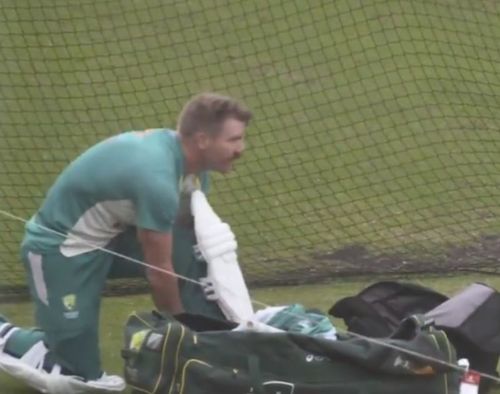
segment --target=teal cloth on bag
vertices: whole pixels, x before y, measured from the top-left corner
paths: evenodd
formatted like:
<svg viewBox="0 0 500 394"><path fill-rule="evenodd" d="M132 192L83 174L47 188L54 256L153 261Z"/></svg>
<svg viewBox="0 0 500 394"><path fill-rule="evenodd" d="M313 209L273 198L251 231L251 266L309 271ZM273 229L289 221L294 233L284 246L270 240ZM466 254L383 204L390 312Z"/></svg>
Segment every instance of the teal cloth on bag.
<svg viewBox="0 0 500 394"><path fill-rule="evenodd" d="M314 336L317 335L328 334L333 337L336 332L335 328L328 317L320 312L314 310L306 309L302 304L291 304L278 312L265 323L288 332Z"/></svg>

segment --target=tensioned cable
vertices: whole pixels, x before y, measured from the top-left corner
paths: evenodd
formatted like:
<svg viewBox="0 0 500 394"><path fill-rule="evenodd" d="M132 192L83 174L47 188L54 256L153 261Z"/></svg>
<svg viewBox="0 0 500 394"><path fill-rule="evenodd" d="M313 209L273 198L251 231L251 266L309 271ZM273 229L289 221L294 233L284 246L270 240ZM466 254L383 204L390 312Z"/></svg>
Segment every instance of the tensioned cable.
<svg viewBox="0 0 500 394"><path fill-rule="evenodd" d="M69 238L80 242L85 245L104 252L137 264L175 277L198 285L203 288L202 283L171 271L148 264L143 261L133 258L103 247L91 243L70 233L66 234L52 229L37 223L35 223L40 229L65 238ZM461 372L465 371L464 367L417 352L396 345L376 338L369 337L346 330L338 329L338 331L367 341L379 345L396 350L419 359L428 361L437 364L442 365ZM468 370L484 378L500 383L500 378L492 375L475 370L471 369ZM0 214L11 219L25 223L29 222L25 219L0 209ZM257 300L251 299L251 303L265 307L272 306ZM294 312L284 312L294 316ZM308 317L295 315L303 319Z"/></svg>

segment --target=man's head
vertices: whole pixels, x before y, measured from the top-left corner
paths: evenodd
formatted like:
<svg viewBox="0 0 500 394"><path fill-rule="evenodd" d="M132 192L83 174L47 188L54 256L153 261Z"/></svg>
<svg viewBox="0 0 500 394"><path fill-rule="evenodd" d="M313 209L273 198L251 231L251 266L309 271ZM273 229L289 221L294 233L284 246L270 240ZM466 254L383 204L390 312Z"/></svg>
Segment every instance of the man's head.
<svg viewBox="0 0 500 394"><path fill-rule="evenodd" d="M212 93L203 93L191 99L184 107L180 115L178 123L178 131L185 147L188 147L187 160L198 170L213 170L225 173L231 170L235 159L240 157L245 148L245 129L253 115L244 105L232 98Z"/></svg>

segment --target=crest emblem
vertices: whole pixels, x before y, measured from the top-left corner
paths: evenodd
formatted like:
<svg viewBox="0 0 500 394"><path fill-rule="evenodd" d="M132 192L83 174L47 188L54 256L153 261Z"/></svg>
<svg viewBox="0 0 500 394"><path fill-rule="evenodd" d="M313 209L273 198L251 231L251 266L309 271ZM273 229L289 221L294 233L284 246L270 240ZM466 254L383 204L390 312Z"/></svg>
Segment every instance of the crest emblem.
<svg viewBox="0 0 500 394"><path fill-rule="evenodd" d="M73 311L75 309L76 305L76 295L74 294L69 294L65 296L62 299L64 307L69 311Z"/></svg>

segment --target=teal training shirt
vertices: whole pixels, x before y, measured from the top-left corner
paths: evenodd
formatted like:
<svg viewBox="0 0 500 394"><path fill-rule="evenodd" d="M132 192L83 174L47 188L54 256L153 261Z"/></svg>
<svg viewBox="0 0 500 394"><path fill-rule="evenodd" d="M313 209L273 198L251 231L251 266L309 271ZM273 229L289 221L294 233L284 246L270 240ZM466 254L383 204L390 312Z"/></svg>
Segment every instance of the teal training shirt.
<svg viewBox="0 0 500 394"><path fill-rule="evenodd" d="M183 172L184 157L177 132L167 129L153 129L138 132L126 132L112 137L97 144L86 151L66 167L50 189L40 209L27 224L23 246L35 252L44 252L59 248L61 253L69 258L107 245L110 240L130 226L170 233L174 222L179 204L179 190ZM71 234L68 236L60 236L40 227L38 224L62 234Z"/></svg>

